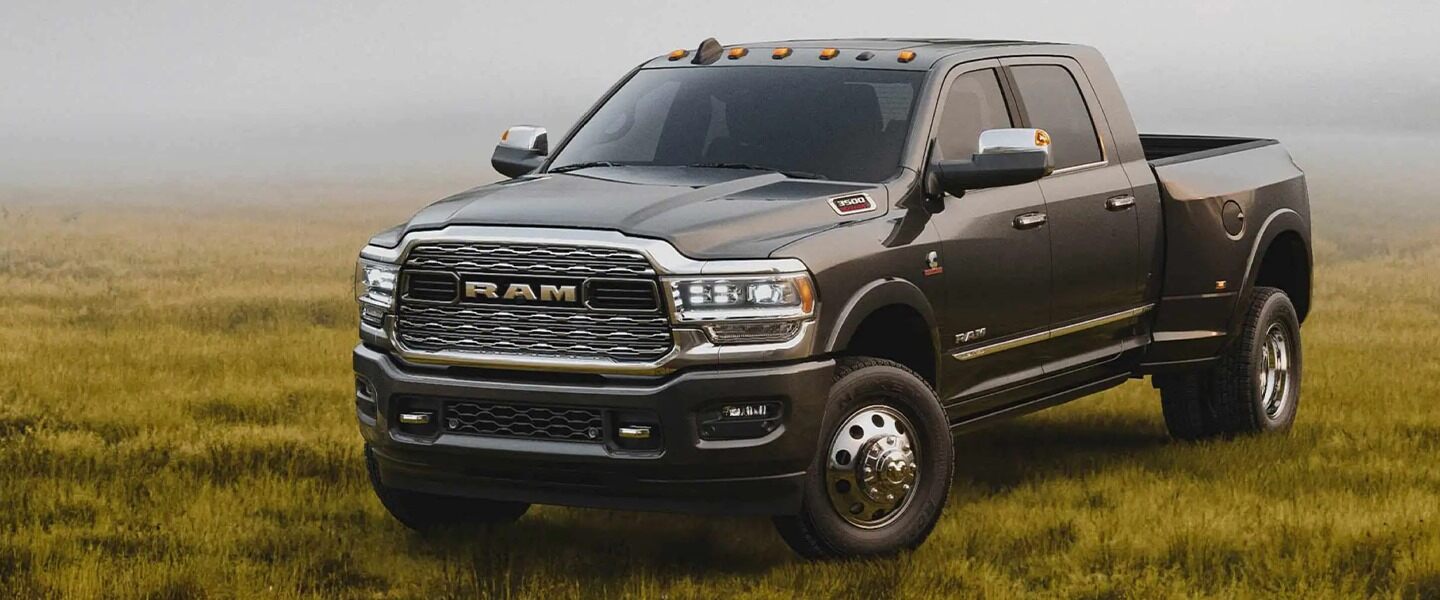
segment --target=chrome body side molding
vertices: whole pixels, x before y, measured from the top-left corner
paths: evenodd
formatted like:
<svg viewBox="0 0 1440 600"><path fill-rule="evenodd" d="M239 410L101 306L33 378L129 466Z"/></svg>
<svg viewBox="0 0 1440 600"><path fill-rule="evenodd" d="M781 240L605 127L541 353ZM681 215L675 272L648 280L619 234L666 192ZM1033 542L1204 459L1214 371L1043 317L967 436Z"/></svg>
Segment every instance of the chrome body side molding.
<svg viewBox="0 0 1440 600"><path fill-rule="evenodd" d="M1153 303L1108 315L1013 339L998 342L951 354L954 359L966 361L1076 333L1141 316L1154 308Z"/></svg>

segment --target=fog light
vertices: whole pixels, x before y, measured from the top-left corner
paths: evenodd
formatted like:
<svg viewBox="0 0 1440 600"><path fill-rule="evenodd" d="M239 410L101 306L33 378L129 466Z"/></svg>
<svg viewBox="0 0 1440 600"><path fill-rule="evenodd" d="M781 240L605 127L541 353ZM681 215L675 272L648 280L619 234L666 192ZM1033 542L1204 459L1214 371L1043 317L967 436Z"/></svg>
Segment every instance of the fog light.
<svg viewBox="0 0 1440 600"><path fill-rule="evenodd" d="M738 402L723 405L698 414L700 437L706 440L744 439L762 437L776 430L781 424L783 416L783 405L778 402Z"/></svg>
<svg viewBox="0 0 1440 600"><path fill-rule="evenodd" d="M647 452L659 451L663 444L663 430L657 417L654 413L639 411L614 411L609 418L610 443L619 450Z"/></svg>
<svg viewBox="0 0 1440 600"><path fill-rule="evenodd" d="M440 423L441 407L438 399L426 397L401 397L393 398L387 412L393 416L393 429L408 435L424 437L433 437L440 434Z"/></svg>
<svg viewBox="0 0 1440 600"><path fill-rule="evenodd" d="M648 426L622 426L618 428L618 437L625 439L645 440L651 438L651 428Z"/></svg>
<svg viewBox="0 0 1440 600"><path fill-rule="evenodd" d="M426 425L430 423L432 415L428 413L401 413L398 418L400 423L410 425Z"/></svg>

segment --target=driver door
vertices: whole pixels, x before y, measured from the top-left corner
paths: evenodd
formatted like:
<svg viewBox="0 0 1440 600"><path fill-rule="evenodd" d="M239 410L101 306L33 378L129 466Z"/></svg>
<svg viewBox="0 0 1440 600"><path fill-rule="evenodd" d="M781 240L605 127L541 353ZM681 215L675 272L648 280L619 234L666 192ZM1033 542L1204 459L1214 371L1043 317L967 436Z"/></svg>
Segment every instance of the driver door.
<svg viewBox="0 0 1440 600"><path fill-rule="evenodd" d="M944 389L940 392L953 419L988 409L1001 401L987 399L987 395L1042 376L1041 344L1024 344L1032 336L1044 333L1050 324L1051 249L1048 229L1043 222L1046 205L1039 184L1033 183L970 191L961 198L946 194L943 211L933 217L941 239L946 306L939 307ZM975 153L982 130L1017 127L1019 113L995 60L958 66L942 87L939 113L933 128L935 160L968 159ZM1034 223L1037 213L1042 222Z"/></svg>

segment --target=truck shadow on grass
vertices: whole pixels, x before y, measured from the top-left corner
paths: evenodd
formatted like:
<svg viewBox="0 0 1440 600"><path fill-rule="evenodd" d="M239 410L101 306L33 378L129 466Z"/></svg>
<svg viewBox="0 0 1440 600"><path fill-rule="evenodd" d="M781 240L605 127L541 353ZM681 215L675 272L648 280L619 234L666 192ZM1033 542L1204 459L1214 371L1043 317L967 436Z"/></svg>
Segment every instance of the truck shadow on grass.
<svg viewBox="0 0 1440 600"><path fill-rule="evenodd" d="M539 507L513 526L460 531L436 538L410 537L408 550L452 562L459 560L454 575L471 583L455 582L463 587L495 585L497 579L519 585L529 577L554 577L557 572L577 581L618 582L637 571L682 576L757 574L796 559L773 531L769 519L712 517ZM1067 421L1021 419L962 435L955 443L957 462L952 503L973 495L1002 495L1022 484L1056 478L1078 477L1128 465L1173 442L1149 419L1114 418Z"/></svg>
<svg viewBox="0 0 1440 600"><path fill-rule="evenodd" d="M956 461L954 483L955 488L979 486L990 494L1003 493L1025 483L1058 478L1072 478L1136 464L1161 449L1176 444L1156 420L1118 416L1078 420L1022 419L963 434L956 439L955 450Z"/></svg>

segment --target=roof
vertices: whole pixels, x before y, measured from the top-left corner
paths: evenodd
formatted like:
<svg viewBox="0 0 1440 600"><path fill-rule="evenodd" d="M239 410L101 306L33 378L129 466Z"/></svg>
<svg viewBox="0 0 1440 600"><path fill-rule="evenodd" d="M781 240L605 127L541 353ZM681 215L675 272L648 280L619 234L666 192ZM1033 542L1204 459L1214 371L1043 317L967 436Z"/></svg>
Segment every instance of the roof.
<svg viewBox="0 0 1440 600"><path fill-rule="evenodd" d="M739 60L721 60L714 64L718 66L730 65L819 66L827 65L909 70L927 70L942 58L966 51L1009 46L1049 46L1053 43L1017 40L934 38L881 38L848 38L802 39L737 43L722 43L725 49L743 47L753 51ZM883 59L871 61L859 56L860 63L853 62L854 57L866 51L878 54L895 52L912 49L919 56L911 62L903 63ZM693 65L690 59L669 61L664 55L648 62L648 67L680 67ZM787 47L796 50L794 58L773 62L769 60L770 48ZM816 58L813 49L834 48L840 50L840 57L833 61L823 61Z"/></svg>
<svg viewBox="0 0 1440 600"><path fill-rule="evenodd" d="M878 51L929 48L940 50L962 50L982 46L1025 45L1037 45L1043 42L1016 40L940 38L851 38L803 39L726 44L726 46L768 47L785 46L796 48L834 48Z"/></svg>

